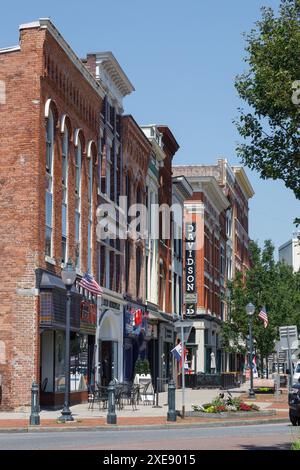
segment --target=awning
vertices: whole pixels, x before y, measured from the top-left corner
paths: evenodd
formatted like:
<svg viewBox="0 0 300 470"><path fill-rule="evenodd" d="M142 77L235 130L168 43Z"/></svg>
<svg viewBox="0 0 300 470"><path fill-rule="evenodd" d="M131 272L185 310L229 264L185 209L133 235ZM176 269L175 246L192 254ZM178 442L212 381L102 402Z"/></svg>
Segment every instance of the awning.
<svg viewBox="0 0 300 470"><path fill-rule="evenodd" d="M43 271L41 275L41 279L38 287L41 289L51 289L58 288L63 290L67 290L61 278L55 275L45 271ZM71 290L71 292L79 294L79 293L74 285Z"/></svg>
<svg viewBox="0 0 300 470"><path fill-rule="evenodd" d="M157 311L151 310L148 308L147 310L149 313L148 319L151 320L156 320L168 323L168 322L172 322L172 319L168 319L163 316L162 313Z"/></svg>

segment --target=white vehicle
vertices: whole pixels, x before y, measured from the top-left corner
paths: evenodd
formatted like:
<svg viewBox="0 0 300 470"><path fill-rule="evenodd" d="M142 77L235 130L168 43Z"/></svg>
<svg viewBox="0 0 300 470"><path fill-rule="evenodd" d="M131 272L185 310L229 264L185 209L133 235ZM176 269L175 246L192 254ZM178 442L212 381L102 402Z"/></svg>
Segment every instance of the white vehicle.
<svg viewBox="0 0 300 470"><path fill-rule="evenodd" d="M300 378L300 361L298 361L295 366L295 368L293 378L293 383L297 383Z"/></svg>

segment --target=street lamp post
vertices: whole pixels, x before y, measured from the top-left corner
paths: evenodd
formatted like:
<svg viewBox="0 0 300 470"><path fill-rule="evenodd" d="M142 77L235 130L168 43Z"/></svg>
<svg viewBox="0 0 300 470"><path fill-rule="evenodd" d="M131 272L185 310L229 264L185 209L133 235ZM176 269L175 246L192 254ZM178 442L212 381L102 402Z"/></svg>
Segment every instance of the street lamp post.
<svg viewBox="0 0 300 470"><path fill-rule="evenodd" d="M64 406L62 410L61 415L58 419L61 422L75 421L69 408L70 396L70 325L71 303L71 289L76 279L76 272L74 268L71 260L69 259L67 264L61 273L62 280L65 285L67 291L66 308L66 328L65 335L66 333L65 346L65 389Z"/></svg>
<svg viewBox="0 0 300 470"><path fill-rule="evenodd" d="M255 311L255 307L252 303L248 303L246 307L246 311L249 318L249 331L250 361L250 387L249 392L248 394L249 398L255 398L255 394L253 388L253 345L252 330L252 326L253 316Z"/></svg>

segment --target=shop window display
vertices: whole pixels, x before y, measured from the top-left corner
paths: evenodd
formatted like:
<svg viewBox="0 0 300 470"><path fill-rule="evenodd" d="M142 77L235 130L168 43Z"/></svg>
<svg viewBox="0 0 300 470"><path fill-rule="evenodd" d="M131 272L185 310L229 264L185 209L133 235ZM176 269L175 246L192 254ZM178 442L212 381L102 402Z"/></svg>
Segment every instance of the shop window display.
<svg viewBox="0 0 300 470"><path fill-rule="evenodd" d="M79 334L71 334L70 351L70 391L82 391L87 390L88 362L88 335Z"/></svg>

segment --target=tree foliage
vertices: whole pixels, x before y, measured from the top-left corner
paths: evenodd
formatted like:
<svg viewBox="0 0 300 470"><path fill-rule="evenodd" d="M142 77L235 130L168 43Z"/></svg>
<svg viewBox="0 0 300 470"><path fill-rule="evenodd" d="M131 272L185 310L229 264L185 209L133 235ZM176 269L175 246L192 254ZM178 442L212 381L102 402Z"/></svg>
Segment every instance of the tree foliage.
<svg viewBox="0 0 300 470"><path fill-rule="evenodd" d="M252 265L243 280L241 273L237 274L235 280L229 284L228 289L229 294L228 301L228 320L223 326L222 334L224 347L226 351L246 352L245 345L249 330L249 323L245 307L250 302L254 304L256 309L253 321L253 336L255 348L261 357L265 357L274 351L274 345L279 333L278 326L296 324L300 331L300 271L294 274L291 267L274 260L274 247L269 239L261 250L256 243L251 242L250 248ZM268 327L264 328L263 321L257 316L262 306L266 307L269 322Z"/></svg>
<svg viewBox="0 0 300 470"><path fill-rule="evenodd" d="M248 71L236 77L235 86L239 95L247 104L247 110L239 109L239 117L235 122L240 135L246 140L237 147L237 152L241 159L249 168L257 170L263 179L281 179L294 193L296 198L300 199L300 107L294 103L300 103L300 89L293 90L296 81L300 79L300 0L281 0L278 17L271 8L262 8L262 19L257 22L249 34L245 35L247 56L244 61L248 64Z"/></svg>

